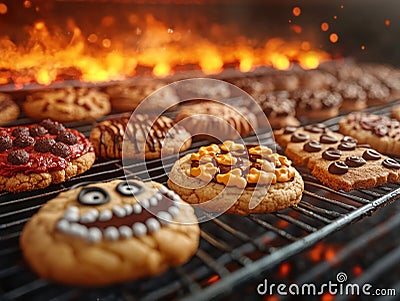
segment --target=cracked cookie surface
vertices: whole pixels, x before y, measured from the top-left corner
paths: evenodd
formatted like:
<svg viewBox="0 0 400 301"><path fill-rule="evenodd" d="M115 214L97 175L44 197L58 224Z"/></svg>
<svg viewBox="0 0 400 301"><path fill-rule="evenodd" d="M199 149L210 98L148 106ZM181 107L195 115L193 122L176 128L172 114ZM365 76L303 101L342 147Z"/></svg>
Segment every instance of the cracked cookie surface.
<svg viewBox="0 0 400 301"><path fill-rule="evenodd" d="M109 182L89 185L64 192L43 206L24 227L20 240L25 259L36 273L43 278L62 283L85 286L95 286L136 279L140 277L158 275L170 267L185 263L197 250L199 238L199 228L191 206L183 203L177 195L160 184L153 182L127 181L116 180Z"/></svg>
<svg viewBox="0 0 400 301"><path fill-rule="evenodd" d="M188 154L175 163L169 175L168 186L182 197L186 202L193 204L201 204L200 208L214 212L222 212L246 215L253 213L263 213L274 212L298 204L301 199L304 183L299 173L291 166L291 162L285 157L272 152L269 148L262 146L246 146L229 141L225 141L221 146L213 145L200 148L198 153Z"/></svg>

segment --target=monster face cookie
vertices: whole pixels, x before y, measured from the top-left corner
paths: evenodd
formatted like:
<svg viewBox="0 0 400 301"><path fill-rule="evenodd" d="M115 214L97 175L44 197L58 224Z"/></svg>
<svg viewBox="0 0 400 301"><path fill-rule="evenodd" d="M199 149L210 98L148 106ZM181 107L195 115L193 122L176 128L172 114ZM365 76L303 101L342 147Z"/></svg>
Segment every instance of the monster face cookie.
<svg viewBox="0 0 400 301"><path fill-rule="evenodd" d="M206 147L201 147L197 153L188 154L175 163L169 176L168 186L180 195L182 199L192 204L201 204L200 207L209 211L234 213L242 215L247 215L253 213L263 213L272 212L296 205L300 201L304 187L302 179L298 172L291 166L291 162L285 157L272 152L270 148L258 145L248 145L238 144L231 141L226 141L221 145L212 144Z"/></svg>
<svg viewBox="0 0 400 301"><path fill-rule="evenodd" d="M90 140L93 144L97 156L103 158L122 158L122 152L124 151L125 158L143 158L147 159L160 158L162 153L164 155L169 155L183 151L189 148L191 144L191 135L181 126L174 123L170 118L163 116L153 118L146 114L140 114L128 115L126 114L120 117L108 119L96 125L90 135ZM125 148L123 149L123 143L125 143Z"/></svg>
<svg viewBox="0 0 400 301"><path fill-rule="evenodd" d="M140 277L158 275L170 267L183 264L196 252L199 239L199 228L192 207L184 204L176 194L160 184L154 182L126 181L117 180L111 182L87 185L63 193L43 206L40 210L26 225L20 238L20 243L25 258L34 271L44 278L66 284L86 286L95 286L136 279Z"/></svg>
<svg viewBox="0 0 400 301"><path fill-rule="evenodd" d="M23 126L17 126L5 128L0 128L0 190L5 190L13 192L19 192L43 188L48 186L53 183L60 183L65 181L72 177L82 173L89 169L93 164L95 160L95 155L92 144L82 134L75 130L66 128L60 123L47 119L38 124Z"/></svg>

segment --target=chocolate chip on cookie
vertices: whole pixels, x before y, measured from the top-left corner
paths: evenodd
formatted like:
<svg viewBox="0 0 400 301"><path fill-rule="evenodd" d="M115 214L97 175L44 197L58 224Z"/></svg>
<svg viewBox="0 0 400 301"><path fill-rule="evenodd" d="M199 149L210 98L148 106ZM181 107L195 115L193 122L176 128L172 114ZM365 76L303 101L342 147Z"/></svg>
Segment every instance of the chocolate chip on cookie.
<svg viewBox="0 0 400 301"><path fill-rule="evenodd" d="M8 136L0 136L0 152L2 152L8 149L12 148L12 139Z"/></svg>
<svg viewBox="0 0 400 301"><path fill-rule="evenodd" d="M17 127L19 128L15 128L12 132L12 136L16 137L25 136L29 136L29 128L25 127Z"/></svg>
<svg viewBox="0 0 400 301"><path fill-rule="evenodd" d="M11 152L10 152L8 156L7 157L7 161L11 163L11 164L18 165L26 164L29 160L29 154L24 150L15 150Z"/></svg>
<svg viewBox="0 0 400 301"><path fill-rule="evenodd" d="M45 119L39 124L48 130L50 134L58 134L64 131L65 131L65 127L61 123L54 121L50 119Z"/></svg>
<svg viewBox="0 0 400 301"><path fill-rule="evenodd" d="M44 136L47 132L47 130L42 126L34 126L29 129L29 131L31 136L34 137L39 137Z"/></svg>
<svg viewBox="0 0 400 301"><path fill-rule="evenodd" d="M50 152L53 145L56 143L54 139L52 138L43 138L38 140L37 140L34 146L34 149L35 151L43 153Z"/></svg>
<svg viewBox="0 0 400 301"><path fill-rule="evenodd" d="M69 156L71 154L71 150L70 150L69 146L61 142L57 142L52 146L51 151L53 154L64 158Z"/></svg>
<svg viewBox="0 0 400 301"><path fill-rule="evenodd" d="M17 148L24 148L29 146L33 144L34 144L35 141L33 137L29 136L18 136L13 142L13 146Z"/></svg>
<svg viewBox="0 0 400 301"><path fill-rule="evenodd" d="M77 138L74 134L70 132L64 131L65 132L61 132L56 138L57 143L58 142L62 142L69 145L72 145L77 143Z"/></svg>

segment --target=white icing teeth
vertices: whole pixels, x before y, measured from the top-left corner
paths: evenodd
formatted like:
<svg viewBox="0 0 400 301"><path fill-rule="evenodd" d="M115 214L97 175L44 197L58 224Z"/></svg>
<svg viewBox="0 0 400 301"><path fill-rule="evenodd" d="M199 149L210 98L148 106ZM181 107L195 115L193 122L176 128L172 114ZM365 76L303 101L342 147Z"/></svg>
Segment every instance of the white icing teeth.
<svg viewBox="0 0 400 301"><path fill-rule="evenodd" d="M100 221L107 221L111 219L112 217L112 212L109 210L105 210L101 212L98 219Z"/></svg>
<svg viewBox="0 0 400 301"><path fill-rule="evenodd" d="M82 216L81 215L80 222L83 223L91 223L96 221L99 215L99 212L95 209L91 209L87 212Z"/></svg>
<svg viewBox="0 0 400 301"><path fill-rule="evenodd" d="M131 205L127 204L126 203L123 207L124 211L125 209L126 215L128 215L132 214L133 210L133 207Z"/></svg>
<svg viewBox="0 0 400 301"><path fill-rule="evenodd" d="M134 204L124 204L120 206L113 206L111 210L107 209L100 211L93 208L87 210L84 214L80 215L80 209L76 206L71 206L67 208L62 218L56 223L56 229L63 233L82 238L91 243L95 243L105 239L110 241L114 241L120 239L127 239L133 236L139 237L158 231L162 225L167 224L173 220L175 216L179 215L182 203L180 196L173 191L168 189L162 185L155 194L148 199L144 199ZM150 217L144 222L136 222L131 226L127 225L123 225L119 227L111 226L104 228L94 227L88 228L86 224L93 223L97 221L104 222L110 221L113 217L123 218L132 214L141 214L144 208L157 207L166 195L174 204L169 206L163 211L159 211L155 217Z"/></svg>
<svg viewBox="0 0 400 301"><path fill-rule="evenodd" d="M162 199L162 194L161 193L157 193L155 196L155 198L159 201L163 200Z"/></svg>
<svg viewBox="0 0 400 301"><path fill-rule="evenodd" d="M175 206L170 206L168 209L168 213L173 217L178 215L180 211L179 208L178 208Z"/></svg>
<svg viewBox="0 0 400 301"><path fill-rule="evenodd" d="M89 228L87 237L89 241L94 243L100 241L102 238L102 234L101 230L95 227L91 227L93 228Z"/></svg>
<svg viewBox="0 0 400 301"><path fill-rule="evenodd" d="M63 232L67 232L70 226L69 222L67 221L68 220L62 219L57 223L56 227L59 231Z"/></svg>
<svg viewBox="0 0 400 301"><path fill-rule="evenodd" d="M151 205L150 204L149 200L145 199L144 199L140 201L141 205L145 208L147 208Z"/></svg>
<svg viewBox="0 0 400 301"><path fill-rule="evenodd" d="M151 197L149 200L151 206L157 206L158 204L158 199L155 197Z"/></svg>
<svg viewBox="0 0 400 301"><path fill-rule="evenodd" d="M71 210L67 210L64 214L63 218L66 220L70 222L77 222L79 219L79 211Z"/></svg>
<svg viewBox="0 0 400 301"><path fill-rule="evenodd" d="M146 235L147 231L147 229L145 225L143 223L137 222L132 227L132 228L134 235L138 237Z"/></svg>
<svg viewBox="0 0 400 301"><path fill-rule="evenodd" d="M168 193L169 190L164 186L162 186L159 188L159 192L162 194L164 194Z"/></svg>
<svg viewBox="0 0 400 301"><path fill-rule="evenodd" d="M148 227L149 232L154 232L160 229L160 224L157 219L153 218L148 218L150 219L147 219L146 223L147 229Z"/></svg>
<svg viewBox="0 0 400 301"><path fill-rule="evenodd" d="M133 231L130 227L126 226L122 226L120 227L119 228L119 232L121 237L124 238L128 238L132 237L133 233Z"/></svg>
<svg viewBox="0 0 400 301"><path fill-rule="evenodd" d="M157 218L160 220L161 224L167 224L172 221L172 217L171 214L164 211L161 211L157 213Z"/></svg>
<svg viewBox="0 0 400 301"><path fill-rule="evenodd" d="M122 218L126 216L126 213L124 209L118 206L114 206L112 209L113 212L117 217Z"/></svg>
<svg viewBox="0 0 400 301"><path fill-rule="evenodd" d="M109 226L111 227L107 227L104 232L104 237L109 240L117 240L119 237L119 232L117 228L113 226Z"/></svg>
<svg viewBox="0 0 400 301"><path fill-rule="evenodd" d="M76 223L72 223L74 224L71 224L69 231L70 234L76 236L83 238L86 238L88 233L88 228L83 225Z"/></svg>
<svg viewBox="0 0 400 301"><path fill-rule="evenodd" d="M142 212L142 208L140 204L137 203L133 205L133 212L136 214L140 214Z"/></svg>

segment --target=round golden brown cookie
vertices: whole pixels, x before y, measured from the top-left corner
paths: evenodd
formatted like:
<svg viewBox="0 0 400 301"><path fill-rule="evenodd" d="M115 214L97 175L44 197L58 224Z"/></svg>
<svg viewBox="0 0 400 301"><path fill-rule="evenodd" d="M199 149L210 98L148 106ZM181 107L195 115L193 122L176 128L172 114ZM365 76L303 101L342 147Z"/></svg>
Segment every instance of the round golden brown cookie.
<svg viewBox="0 0 400 301"><path fill-rule="evenodd" d="M87 120L91 120L99 118L107 114L111 111L111 107L108 95L93 88L81 88L68 87L61 89L54 89L36 92L27 96L23 106L23 108L28 117L35 120L41 120L47 118L51 118L61 122L66 122Z"/></svg>
<svg viewBox="0 0 400 301"><path fill-rule="evenodd" d="M34 124L26 126L0 127L0 191L4 190L12 192L19 192L45 188L51 184L55 184L63 182L74 176L78 175L88 170L93 164L95 160L95 155L92 144L79 132L75 130L66 128L61 124L48 119L38 124Z"/></svg>
<svg viewBox="0 0 400 301"><path fill-rule="evenodd" d="M13 101L9 95L2 93L0 93L0 125L8 123L13 121L18 118L20 111L18 105Z"/></svg>
<svg viewBox="0 0 400 301"><path fill-rule="evenodd" d="M175 118L175 122L182 126L194 135L213 137L219 140L234 139L247 136L257 129L257 119L255 115L246 108L237 109L223 103L208 101L187 105L181 108Z"/></svg>
<svg viewBox="0 0 400 301"><path fill-rule="evenodd" d="M101 158L122 158L124 153L124 158L141 158L150 159L159 158L163 155L169 155L183 151L189 148L191 144L191 135L181 126L177 125L169 118L165 116L153 117L146 114L135 114L131 115L125 114L123 116L105 120L97 124L92 131L89 139L93 144L97 156Z"/></svg>
<svg viewBox="0 0 400 301"><path fill-rule="evenodd" d="M112 108L116 111L122 112L135 110L140 103L142 103L140 107L141 112L161 111L168 109L176 104L179 100L175 90L161 82L152 80L133 85L127 85L127 84L111 86L105 90L110 97ZM144 100L155 91L158 93L153 95L152 101L141 102Z"/></svg>
<svg viewBox="0 0 400 301"><path fill-rule="evenodd" d="M179 196L158 183L153 182L127 181L116 180L109 182L88 185L64 192L48 202L30 220L23 229L20 242L24 257L34 271L43 278L66 284L85 286L96 286L131 280L141 277L158 275L170 267L183 264L196 252L199 240L199 228L192 207L182 202Z"/></svg>
<svg viewBox="0 0 400 301"><path fill-rule="evenodd" d="M285 157L272 152L269 148L262 146L246 146L226 141L220 147L214 144L207 147L201 147L198 153L188 154L175 163L169 175L168 186L178 194L187 202L191 204L198 204L203 209L214 212L224 212L242 215L273 212L296 205L300 202L304 185L303 181L299 173L291 166L291 162Z"/></svg>
<svg viewBox="0 0 400 301"><path fill-rule="evenodd" d="M393 107L392 110L392 117L398 120L399 122L400 120L400 105L397 105Z"/></svg>

